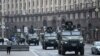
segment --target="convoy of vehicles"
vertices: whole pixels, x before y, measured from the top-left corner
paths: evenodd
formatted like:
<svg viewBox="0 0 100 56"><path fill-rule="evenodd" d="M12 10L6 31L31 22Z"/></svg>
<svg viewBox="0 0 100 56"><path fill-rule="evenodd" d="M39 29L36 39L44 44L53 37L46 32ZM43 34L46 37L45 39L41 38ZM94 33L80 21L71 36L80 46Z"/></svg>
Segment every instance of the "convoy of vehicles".
<svg viewBox="0 0 100 56"><path fill-rule="evenodd" d="M63 26L60 30L59 28L59 31L54 31L52 27L47 27L45 31L41 33L40 33L39 37L38 34L36 32L32 31L31 30L33 29L30 30L31 34L28 34L26 39L24 38L20 38L19 42L21 42L21 43L26 41L28 45L32 44L37 45L39 45L39 39L42 45L42 48L46 50L48 46L49 47L54 47L54 49L58 49L58 54L63 55L65 55L67 51L71 52L69 51L74 51L77 56L80 51L80 55L84 55L84 48L85 44L84 41L84 37L82 35L82 31L81 33L80 27L77 27L74 25L73 24L71 21L67 21ZM100 54L100 41L97 41L93 42L93 44L91 48L91 53L94 54ZM0 39L0 43L1 41L3 44L4 40L5 40L5 41L9 39ZM14 39L16 38L14 36L12 39L15 41Z"/></svg>

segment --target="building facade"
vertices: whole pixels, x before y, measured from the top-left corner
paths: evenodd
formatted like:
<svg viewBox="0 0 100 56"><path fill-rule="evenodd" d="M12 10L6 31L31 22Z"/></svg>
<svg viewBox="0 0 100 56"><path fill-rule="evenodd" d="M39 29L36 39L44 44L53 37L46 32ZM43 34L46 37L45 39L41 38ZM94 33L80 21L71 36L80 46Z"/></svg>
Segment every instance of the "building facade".
<svg viewBox="0 0 100 56"><path fill-rule="evenodd" d="M13 28L15 26L19 27L17 28L22 28L24 26L30 27L31 25L35 27L33 28L39 28L39 29L43 27L44 26L52 26L56 28L59 26L60 28L63 22L64 24L64 21L69 21L69 20L73 21L75 25L80 24L81 24L82 27L88 29L90 29L89 26L92 26L93 29L91 29L95 31L97 30L94 30L95 27L96 29L100 27L99 25L100 23L100 1L98 0L1 0L2 10L2 18L4 19L5 25L6 27ZM95 39L97 36L94 35ZM88 30L87 30L88 32L90 31ZM94 31L93 33L95 33Z"/></svg>
<svg viewBox="0 0 100 56"><path fill-rule="evenodd" d="M10 25L14 24L13 23L18 26L20 27L20 26L28 24L27 25L27 26L34 25L34 27L37 27L35 28L39 27L39 28L43 26L43 21L45 21L49 22L47 23L48 26L51 26L52 24L52 22L50 22L47 21L50 21L56 20L56 22L57 20L56 25L59 25L62 18L65 18L65 20L71 20L76 19L74 20L82 19L86 19L89 15L90 17L95 18L95 11L91 12L92 16L91 16L90 15L89 12L86 12L86 16L85 16L83 11L80 10L85 10L89 11L89 9L96 7L96 0L2 0L2 16L4 16L4 21L8 23ZM82 12L77 12L77 13L74 11L80 11ZM35 23L35 22L39 22L40 23ZM78 22L82 23L79 21L78 21Z"/></svg>

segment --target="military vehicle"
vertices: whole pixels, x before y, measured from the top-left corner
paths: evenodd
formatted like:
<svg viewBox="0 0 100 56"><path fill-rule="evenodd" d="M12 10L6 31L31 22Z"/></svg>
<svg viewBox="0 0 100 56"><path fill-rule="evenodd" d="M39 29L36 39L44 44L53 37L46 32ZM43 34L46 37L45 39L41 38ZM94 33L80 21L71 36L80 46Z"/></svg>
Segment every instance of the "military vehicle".
<svg viewBox="0 0 100 56"><path fill-rule="evenodd" d="M29 33L27 42L29 45L33 43L36 45L39 45L39 38L37 34L38 33L33 33L35 34L30 34Z"/></svg>
<svg viewBox="0 0 100 56"><path fill-rule="evenodd" d="M47 47L54 47L55 50L58 46L57 37L57 33L53 31L52 27L47 27L46 31L45 31L43 36L42 37L42 47L43 49L47 49Z"/></svg>
<svg viewBox="0 0 100 56"><path fill-rule="evenodd" d="M75 51L75 53L77 56L79 51L80 53L80 55L84 55L84 42L83 37L80 30L76 29L75 28L75 27L71 21L67 21L65 24L64 28L58 35L58 44L59 42L58 47L58 53L62 55L65 55L66 51Z"/></svg>

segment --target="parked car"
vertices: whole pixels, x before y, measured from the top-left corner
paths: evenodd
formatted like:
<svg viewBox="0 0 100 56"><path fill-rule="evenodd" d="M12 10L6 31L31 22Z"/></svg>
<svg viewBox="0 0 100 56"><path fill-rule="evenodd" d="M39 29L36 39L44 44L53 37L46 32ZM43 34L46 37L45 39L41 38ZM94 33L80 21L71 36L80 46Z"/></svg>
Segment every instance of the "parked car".
<svg viewBox="0 0 100 56"><path fill-rule="evenodd" d="M96 41L92 44L94 45L91 47L91 53L94 54L100 54L100 41Z"/></svg>

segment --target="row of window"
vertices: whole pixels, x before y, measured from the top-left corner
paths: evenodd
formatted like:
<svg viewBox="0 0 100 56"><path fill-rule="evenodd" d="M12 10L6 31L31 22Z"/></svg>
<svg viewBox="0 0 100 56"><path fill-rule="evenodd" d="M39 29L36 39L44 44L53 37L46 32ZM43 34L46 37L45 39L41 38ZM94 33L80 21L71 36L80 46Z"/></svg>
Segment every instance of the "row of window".
<svg viewBox="0 0 100 56"><path fill-rule="evenodd" d="M57 0L55 0L53 1L53 0L45 0L45 4L43 1L44 0L41 0L41 3L39 4L39 0L36 0L36 2L33 0L34 1L29 2L31 1L25 2L25 1L21 3L20 2L18 3L11 3L6 5L8 8L6 9L10 9L10 8L13 9L14 7L17 8L22 9L22 5L24 9L30 8L35 6L38 7L39 7L38 5L42 6L40 7L45 7L42 5L46 5L45 6L48 5L48 2L46 1L49 1L50 6L51 4L52 6L52 1L55 3L54 4L53 6L57 6ZM68 6L67 5L69 4L66 5L67 1L65 0L63 2L64 5ZM61 6L61 2L62 4L61 0L59 0L58 5ZM9 6L12 5L11 7ZM84 2L83 4L85 4ZM15 5L14 6L14 4L15 4ZM32 5L31 6L31 4L32 4ZM78 3L78 5L79 5L79 4ZM19 6L18 7L18 5L19 5ZM47 6L47 7L48 7L49 6Z"/></svg>
<svg viewBox="0 0 100 56"><path fill-rule="evenodd" d="M91 18L89 19L94 18L96 18L96 14L97 16L96 12L91 12L93 13L86 12L88 13L81 13L77 14L79 13L71 14L69 16L69 14L65 16L66 18L64 19L86 19ZM5 22L24 22L35 21L33 22L37 21L41 21L42 19L42 21L44 20L39 17L40 18L37 17L23 17L17 18L19 17L15 18L5 18ZM100 12L97 14L100 15ZM100 18L100 16L97 17ZM47 18L48 18L48 17L47 16Z"/></svg>
<svg viewBox="0 0 100 56"><path fill-rule="evenodd" d="M40 7L42 8L38 8L32 9L34 8L29 8L25 9L26 8L25 6L23 7L24 9L25 10L22 10L22 6L18 7L21 9L16 8L16 9L15 11L12 7L12 10L10 7L11 11L8 10L9 6L8 4L7 8L4 13L7 14L11 13L15 14L23 14L25 12L26 13L27 14L31 14L32 12L32 14L36 13L49 12L63 11L74 9L79 9L90 8L91 6L91 8L96 6L96 3L88 3L84 4L80 3L81 4L78 4L67 6L66 5L62 6L57 6L51 7L53 6L45 8ZM100 7L100 2L99 5ZM24 11L23 13L22 11L23 11ZM7 10L7 11L6 12L6 10ZM19 13L19 12L20 12L21 13Z"/></svg>

